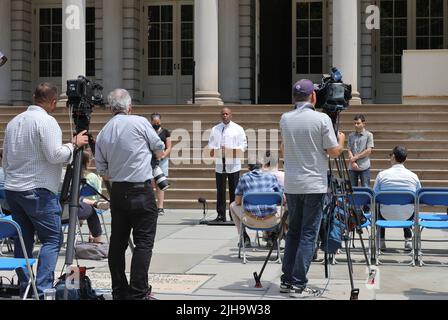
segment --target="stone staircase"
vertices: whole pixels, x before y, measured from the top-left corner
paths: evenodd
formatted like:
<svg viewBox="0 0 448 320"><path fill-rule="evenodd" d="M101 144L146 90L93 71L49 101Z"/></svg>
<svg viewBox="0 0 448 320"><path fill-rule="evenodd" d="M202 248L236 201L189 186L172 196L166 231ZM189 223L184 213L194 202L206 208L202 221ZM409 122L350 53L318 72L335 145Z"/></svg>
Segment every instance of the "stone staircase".
<svg viewBox="0 0 448 320"><path fill-rule="evenodd" d="M424 186L448 186L448 106L368 105L352 106L342 114L341 122L342 130L347 134L353 130L353 119L356 114L364 114L367 119L367 129L374 133L375 141L375 149L372 155L372 184L378 172L390 166L388 155L393 147L399 144L407 146L409 150L409 159L405 165L419 176ZM170 176L171 188L166 194L166 208L201 208L197 201L200 196L208 199L209 208L212 212L215 205L216 191L213 164L208 156L202 157L203 149L207 144L209 130L220 121L220 107L180 105L178 106L134 106L134 113L149 118L150 114L157 111L163 115L163 126L172 131L173 150L170 166ZM279 131L279 120L282 113L291 110L291 105L236 105L230 106L233 110L233 120L244 127L248 136L250 152L269 150L278 151L281 138ZM8 122L26 108L12 107L1 107L0 112L0 143L3 144L4 131ZM95 108L91 123L91 132L95 137L111 116L107 109ZM53 113L64 132L64 141L68 141L71 134L71 123L68 112L65 108L59 108Z"/></svg>

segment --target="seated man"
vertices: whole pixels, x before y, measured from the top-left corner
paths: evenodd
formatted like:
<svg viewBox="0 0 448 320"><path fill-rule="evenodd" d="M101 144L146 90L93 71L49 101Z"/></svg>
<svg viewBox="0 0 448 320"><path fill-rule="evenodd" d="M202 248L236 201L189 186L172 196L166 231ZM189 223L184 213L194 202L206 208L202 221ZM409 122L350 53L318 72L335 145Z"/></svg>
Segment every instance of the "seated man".
<svg viewBox="0 0 448 320"><path fill-rule="evenodd" d="M403 166L407 158L407 149L403 146L396 146L390 155L389 154L392 167L379 173L374 184L374 192L377 193L381 191L394 191L399 190L416 192L421 186L418 176ZM381 204L379 216L379 219L394 220L405 220L412 219L415 209L413 205L403 205L405 206L394 205L386 206ZM404 229L405 245L405 249L412 249L412 233L411 229ZM380 248L385 248L385 229L381 227L380 244Z"/></svg>
<svg viewBox="0 0 448 320"><path fill-rule="evenodd" d="M244 223L247 225L262 228L271 228L280 222L281 216L276 205L270 206L263 206L245 205L244 210L241 206L243 196L248 193L261 192L283 192L283 188L279 184L276 177L273 174L265 173L261 170L261 163L249 165L249 172L242 176L240 179L235 192L235 201L231 204L230 209L233 220L240 236L242 231L240 227L241 220L244 216ZM245 232L244 237L245 245L250 247L250 238ZM249 213L251 215L245 215L245 212Z"/></svg>

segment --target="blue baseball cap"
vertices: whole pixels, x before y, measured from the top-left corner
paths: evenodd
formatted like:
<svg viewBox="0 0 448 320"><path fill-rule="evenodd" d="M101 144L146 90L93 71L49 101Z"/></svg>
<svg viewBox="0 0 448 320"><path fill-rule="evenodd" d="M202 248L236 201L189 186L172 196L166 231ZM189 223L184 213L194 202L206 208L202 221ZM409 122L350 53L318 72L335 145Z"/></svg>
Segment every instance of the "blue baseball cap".
<svg viewBox="0 0 448 320"><path fill-rule="evenodd" d="M314 89L314 85L313 82L307 79L302 79L294 84L293 89L293 95L300 98L309 96L313 93Z"/></svg>

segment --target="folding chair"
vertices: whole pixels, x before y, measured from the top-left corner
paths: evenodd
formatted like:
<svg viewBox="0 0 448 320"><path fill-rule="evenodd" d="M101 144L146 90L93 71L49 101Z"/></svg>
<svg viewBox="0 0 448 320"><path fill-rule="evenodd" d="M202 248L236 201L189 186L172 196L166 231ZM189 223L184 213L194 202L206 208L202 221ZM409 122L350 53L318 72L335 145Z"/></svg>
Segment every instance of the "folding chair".
<svg viewBox="0 0 448 320"><path fill-rule="evenodd" d="M435 230L448 230L448 217L446 214L428 213L420 214L421 206L424 205L434 207L439 206L448 207L448 188L421 188L417 194L416 217L416 247L417 257L420 267L424 265L423 258L422 241L423 241L421 236L424 229ZM448 242L448 240L424 240L427 242ZM430 254L434 256L446 256L446 254Z"/></svg>
<svg viewBox="0 0 448 320"><path fill-rule="evenodd" d="M376 194L374 199L376 206L383 205L413 205L415 210L416 196L414 192L406 191L382 191ZM412 221L404 220L381 220L376 215L375 219L376 237L376 265L382 264L379 259L379 254L385 254L381 252L380 245L380 232L381 228L386 228L384 229L393 228L398 229L405 228L413 228L415 224L415 215ZM413 232L411 253L412 259L411 265L415 267L415 254L414 250L415 246L415 232Z"/></svg>
<svg viewBox="0 0 448 320"><path fill-rule="evenodd" d="M32 266L36 263L37 259L29 259L26 250L20 226L9 217L7 218L0 218L0 239L3 239L13 237L19 237L19 239L22 249L24 255L24 259L18 258L0 258L0 271L13 271L19 268L27 268L29 276L29 281L22 300L26 300L30 287L32 287L35 299L39 301L39 296L37 290L35 277L33 273Z"/></svg>
<svg viewBox="0 0 448 320"><path fill-rule="evenodd" d="M6 243L7 248L9 253L12 253L13 251L10 239L6 238L7 239L3 239L0 243L0 256L3 256L3 248ZM6 198L4 188L0 188L0 200L4 200ZM0 207L0 218L5 216L2 209L1 204Z"/></svg>
<svg viewBox="0 0 448 320"><path fill-rule="evenodd" d="M274 205L280 206L280 217L284 216L283 215L283 193L279 192L271 192L261 193L255 192L257 193L248 193L242 197L242 209L248 204L257 206ZM241 228L239 252L238 257L241 258L241 248L243 253L243 264L247 264L244 236L246 228L257 231L276 231L281 225L281 218L279 223L269 228L258 228L254 226L249 226L244 223L244 216L241 220ZM281 239L277 238L277 262L281 264L280 249L280 243ZM244 215L249 215L246 211Z"/></svg>
<svg viewBox="0 0 448 320"><path fill-rule="evenodd" d="M355 206L362 208L366 206L370 206L370 212L364 214L367 220L367 222L360 227L367 230L369 245L369 255L372 259L372 255L375 251L375 244L374 246L375 238L375 225L373 219L375 216L375 208L374 193L371 188L361 187L354 187L353 190L352 200L353 200ZM372 228L369 233L369 227Z"/></svg>
<svg viewBox="0 0 448 320"><path fill-rule="evenodd" d="M97 196L98 194L94 188L88 184L84 184L81 189L80 194L81 197L86 197ZM109 238L105 221L104 216L104 215L106 212L107 211L96 209L95 208L96 213L101 217L102 223L107 241L109 244Z"/></svg>

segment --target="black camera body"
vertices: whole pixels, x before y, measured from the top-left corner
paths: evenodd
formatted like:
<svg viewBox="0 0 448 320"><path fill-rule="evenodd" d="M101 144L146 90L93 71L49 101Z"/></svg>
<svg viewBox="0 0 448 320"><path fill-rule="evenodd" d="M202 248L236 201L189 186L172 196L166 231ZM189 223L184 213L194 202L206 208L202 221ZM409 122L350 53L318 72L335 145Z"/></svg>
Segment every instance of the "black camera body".
<svg viewBox="0 0 448 320"><path fill-rule="evenodd" d="M94 106L104 106L103 93L102 94L103 87L99 84L83 76L79 76L78 79L67 81L67 90L66 94L68 98L67 107L71 108L77 132L88 130L90 122L90 117Z"/></svg>
<svg viewBox="0 0 448 320"><path fill-rule="evenodd" d="M323 76L321 84L315 87L316 97L317 98L316 107L318 109L323 109L324 112L328 114L332 114L340 112L346 110L349 106L349 102L352 98L352 86L342 82L342 74L338 69L333 67L331 70L331 76Z"/></svg>

